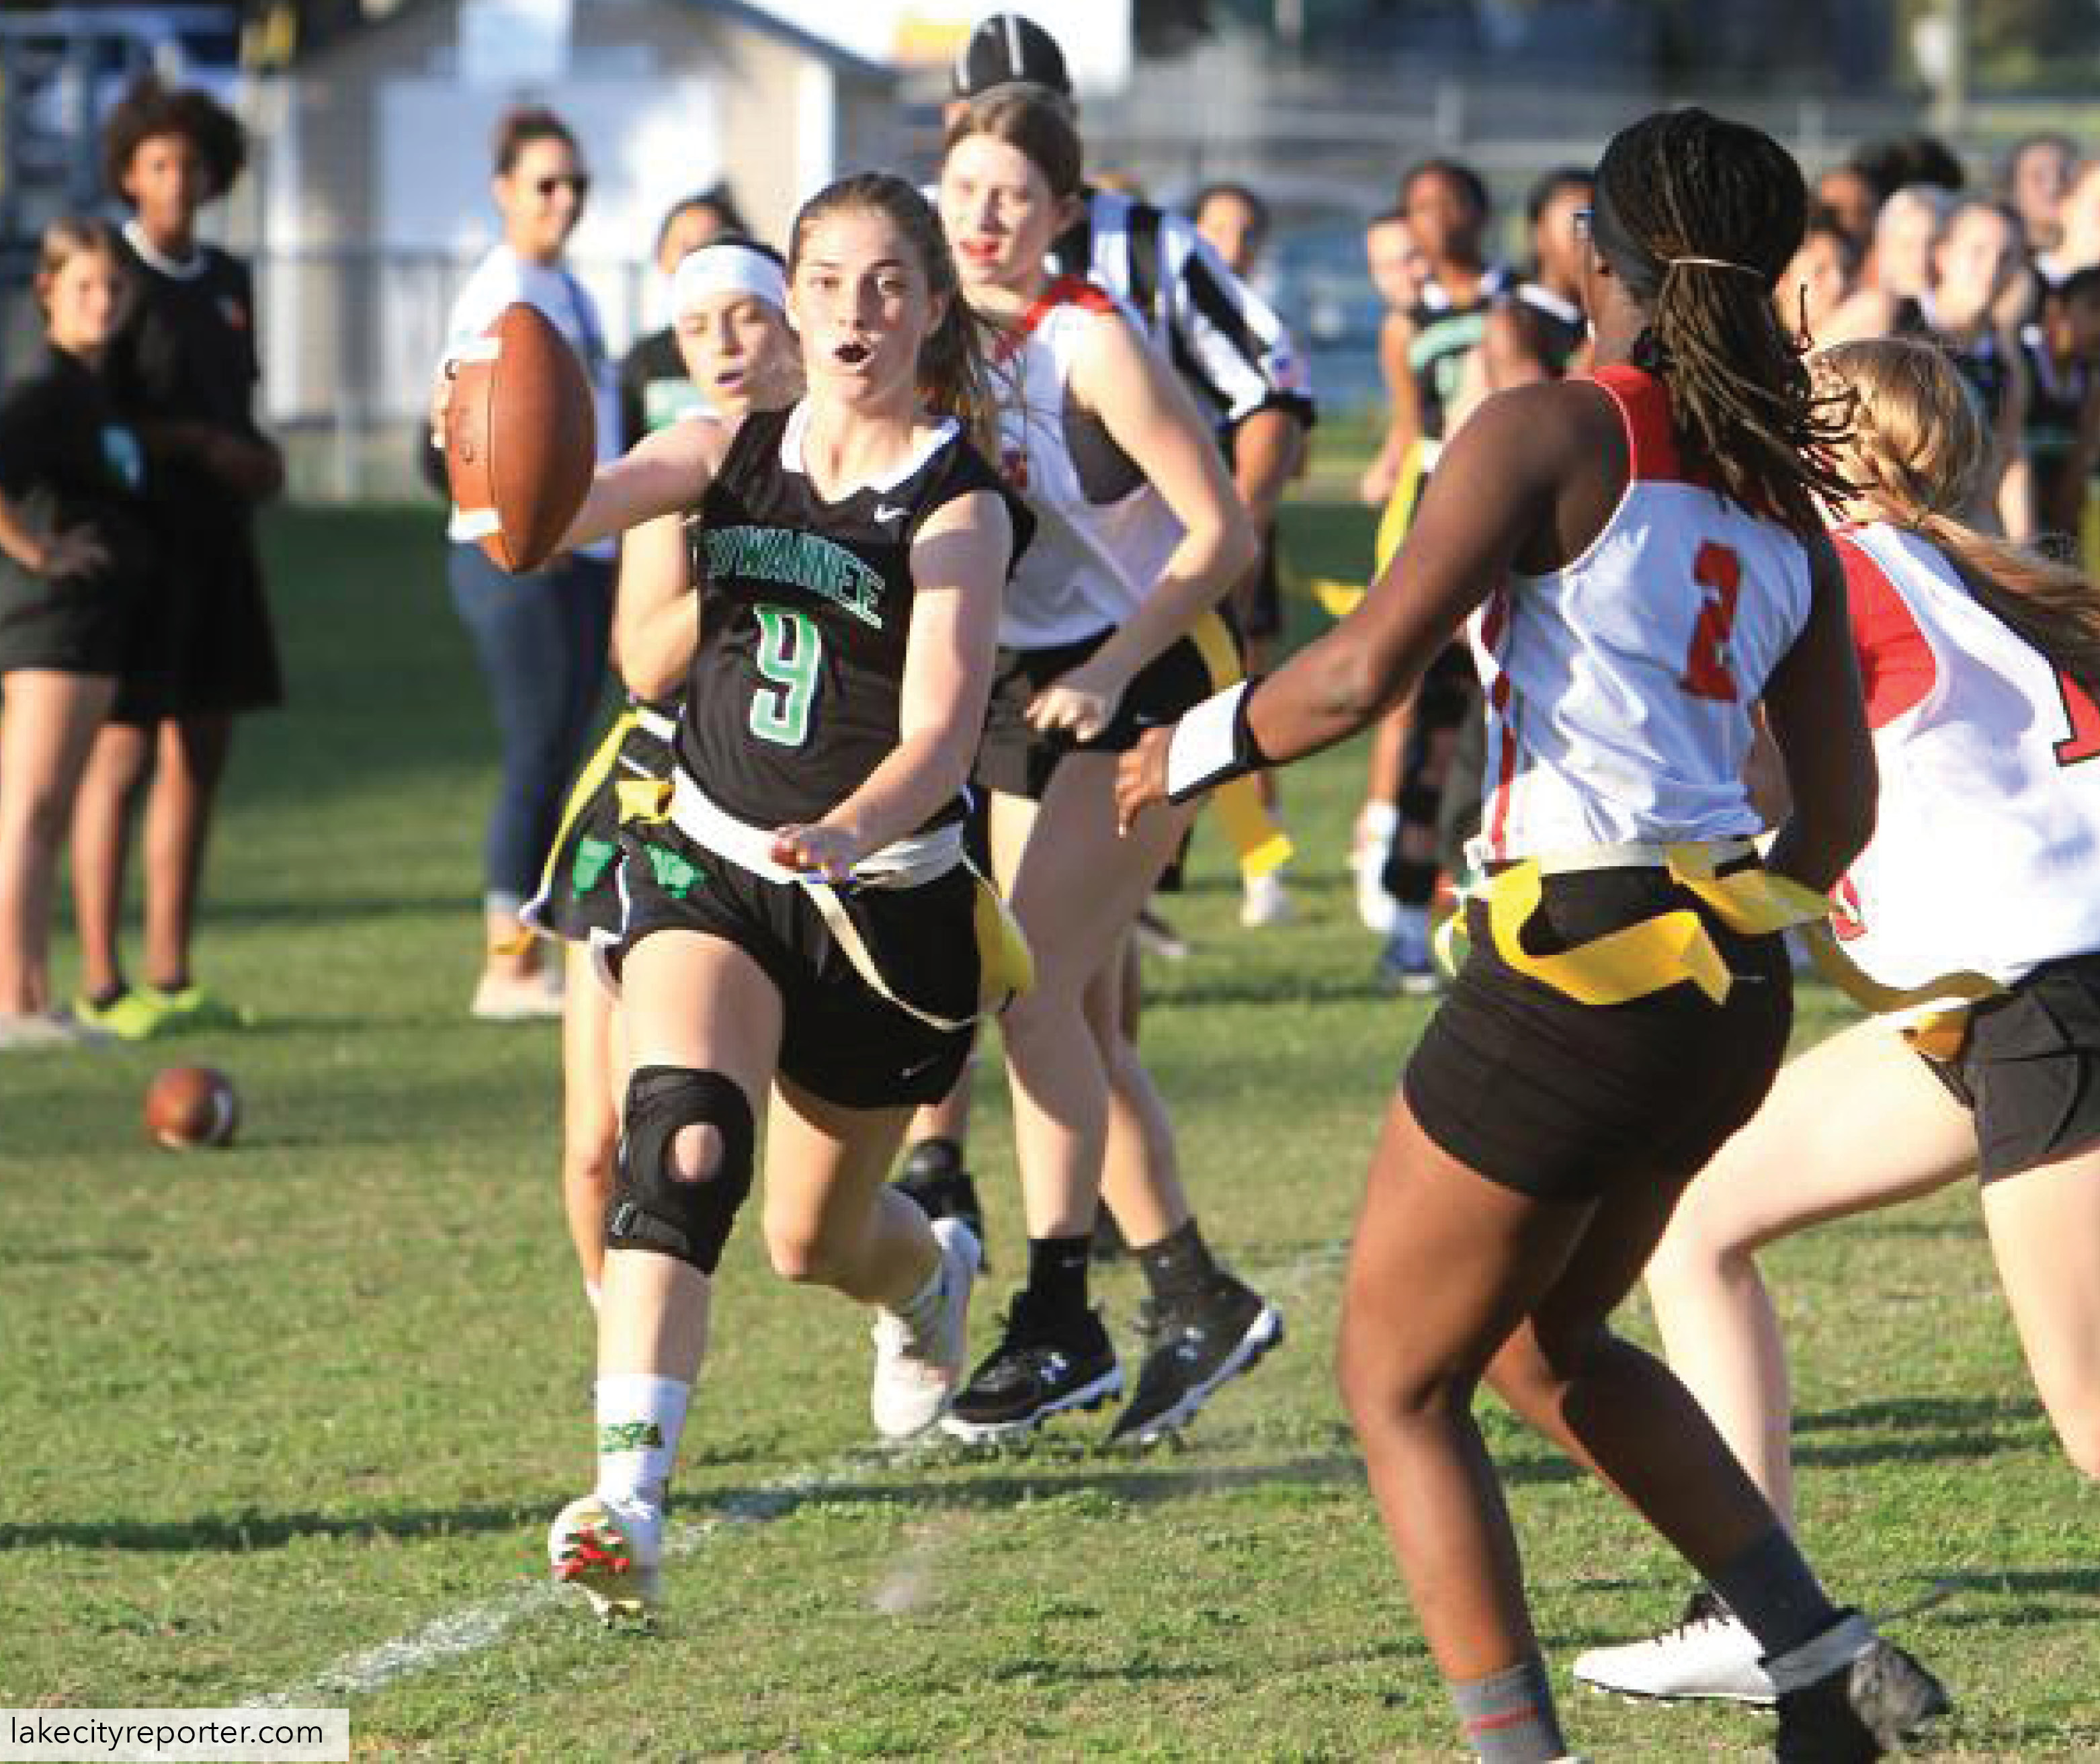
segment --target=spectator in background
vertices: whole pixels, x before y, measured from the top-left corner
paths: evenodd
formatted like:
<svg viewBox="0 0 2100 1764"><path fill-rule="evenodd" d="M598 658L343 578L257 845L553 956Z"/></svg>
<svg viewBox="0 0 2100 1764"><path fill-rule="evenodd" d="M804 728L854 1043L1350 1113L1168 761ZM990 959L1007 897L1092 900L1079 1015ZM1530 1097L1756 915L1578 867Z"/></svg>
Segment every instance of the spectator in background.
<svg viewBox="0 0 2100 1764"><path fill-rule="evenodd" d="M253 525L255 508L282 490L283 459L255 422L253 400L260 375L250 273L245 262L196 238L200 209L227 194L245 163L246 137L238 121L205 92L167 90L150 77L135 86L112 113L104 135L105 176L134 214L121 232L138 299L109 350L107 379L117 409L146 450L149 522L159 563L122 657L116 702L96 738L80 788L73 828L73 882L82 946L82 992L74 1008L82 1020L131 1040L167 1029L236 1021L240 1013L196 982L191 952L205 855L236 715L281 703L283 683ZM119 928L135 800L144 786L145 986L130 988L121 966Z"/></svg>
<svg viewBox="0 0 2100 1764"><path fill-rule="evenodd" d="M2025 437L2033 479L2036 517L2040 533L2076 539L2081 534L2091 478L2100 445L2100 266L2078 270L2044 293L2037 317L2021 331L2020 345L2030 386Z"/></svg>
<svg viewBox="0 0 2100 1764"><path fill-rule="evenodd" d="M2083 162L2071 173L2059 211L2059 236L2054 248L2036 256L2034 268L2045 288L2054 285L2080 269L2100 266L2100 158Z"/></svg>
<svg viewBox="0 0 2100 1764"><path fill-rule="evenodd" d="M1816 181L1815 205L1823 210L1852 243L1856 257L1863 261L1872 245L1876 219L1883 197L1873 183L1855 165L1845 164L1826 170Z"/></svg>
<svg viewBox="0 0 2100 1764"><path fill-rule="evenodd" d="M1773 298L1777 316L1789 333L1820 342L1827 326L1854 291L1860 259L1853 240L1835 218L1821 211L1812 212L1800 245L1776 283Z"/></svg>
<svg viewBox="0 0 2100 1764"><path fill-rule="evenodd" d="M113 702L127 624L135 620L151 554L143 506L143 451L117 415L105 383L108 351L130 294L126 255L115 232L101 220L60 219L43 231L33 290L45 320L46 349L0 402L0 1049L77 1043L101 1036L54 1006L47 957L58 854L93 739Z"/></svg>
<svg viewBox="0 0 2100 1764"><path fill-rule="evenodd" d="M623 436L634 439L705 407L705 401L688 374L671 323L635 342L621 361L619 373ZM691 254L722 239L749 236L749 231L726 183L719 183L683 200L666 212L657 235L654 260L668 285L681 262Z"/></svg>
<svg viewBox="0 0 2100 1764"><path fill-rule="evenodd" d="M1939 138L1922 132L1864 143L1853 155L1850 164L1868 180L1883 204L1899 189L1922 183L1951 193L1965 187L1965 174L1958 157Z"/></svg>
<svg viewBox="0 0 2100 1764"><path fill-rule="evenodd" d="M1910 327L1908 334L1925 334L1943 343L1957 368L1980 399L1992 443L1992 462L1983 479L1982 504L1996 515L2001 532L2018 543L2028 542L2036 531L2032 478L2023 435L2029 394L2027 366L2016 338L2001 318L2006 292L2025 271L2020 221L2010 210L1994 202L1973 197L1961 202L1950 218L1935 254L1935 282L1921 303L1922 329Z"/></svg>
<svg viewBox="0 0 2100 1764"><path fill-rule="evenodd" d="M614 544L607 540L556 557L531 574L507 575L483 553L454 510L448 571L454 604L471 637L492 695L501 740L501 777L484 845L486 959L470 1008L474 1017L496 1021L561 1014L560 970L541 965L540 950L519 918L558 828L563 793L583 756L606 680L612 603ZM496 126L492 196L502 223L502 239L477 267L456 299L447 328L448 357L480 334L507 304L523 301L540 310L576 349L596 395L598 455L602 464L622 452L616 390L595 302L562 260L590 184L574 133L553 111L530 106L508 112Z"/></svg>
<svg viewBox="0 0 2100 1764"><path fill-rule="evenodd" d="M2075 143L2060 132L2044 131L2023 136L2010 149L2005 163L2001 195L2021 222L2027 254L2036 258L2054 249L2060 241L2062 229L2061 209L2078 157Z"/></svg>
<svg viewBox="0 0 2100 1764"><path fill-rule="evenodd" d="M1952 205L1951 197L1937 186L1917 185L1899 189L1885 201L1877 214L1871 251L1862 267L1855 293L1831 317L1827 342L1896 333L1920 324L1923 301L1934 279L1934 254Z"/></svg>

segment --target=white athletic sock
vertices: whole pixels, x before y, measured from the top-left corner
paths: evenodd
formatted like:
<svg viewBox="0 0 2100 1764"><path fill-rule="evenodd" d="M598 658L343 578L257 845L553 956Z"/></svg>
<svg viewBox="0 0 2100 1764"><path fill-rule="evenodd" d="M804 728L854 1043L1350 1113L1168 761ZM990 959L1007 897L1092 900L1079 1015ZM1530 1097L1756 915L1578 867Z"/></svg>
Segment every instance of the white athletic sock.
<svg viewBox="0 0 2100 1764"><path fill-rule="evenodd" d="M601 1497L662 1507L693 1387L686 1382L647 1374L602 1374L596 1382L598 1472L595 1491Z"/></svg>
<svg viewBox="0 0 2100 1764"><path fill-rule="evenodd" d="M1399 814L1396 804L1381 800L1371 800L1365 803L1360 809L1356 825L1358 840L1366 846L1389 845L1398 827Z"/></svg>
<svg viewBox="0 0 2100 1764"><path fill-rule="evenodd" d="M946 1258L944 1252L937 1261L933 1274L921 1290L900 1305L894 1312L916 1334L924 1334L937 1325L946 1296Z"/></svg>

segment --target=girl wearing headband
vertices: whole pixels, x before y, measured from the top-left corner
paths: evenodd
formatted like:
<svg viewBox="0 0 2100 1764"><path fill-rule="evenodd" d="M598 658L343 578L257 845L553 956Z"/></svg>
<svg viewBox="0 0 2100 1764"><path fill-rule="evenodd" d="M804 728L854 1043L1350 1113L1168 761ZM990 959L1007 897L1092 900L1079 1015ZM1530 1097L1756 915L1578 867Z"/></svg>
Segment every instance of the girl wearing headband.
<svg viewBox="0 0 2100 1764"><path fill-rule="evenodd" d="M1779 1687L1780 1760L1876 1757L1946 1705L1930 1674L1830 1601L1772 1508L1671 1372L1609 1328L1686 1183L1756 1108L1776 1071L1791 1026L1791 972L1779 928L1812 919L1872 828L1874 765L1846 631L1843 580L1820 520L1818 493L1840 493L1838 423L1772 314L1769 292L1802 236L1806 192L1791 157L1758 130L1686 109L1650 117L1615 137L1600 162L1584 289L1596 337L1593 376L1497 394L1451 441L1402 548L1357 612L1267 681L1209 701L1125 761L1123 814L1317 750L1361 729L1400 696L1467 619L1491 718L1480 862L1490 880L1467 909L1472 951L1410 1062L1372 1166L1345 1291L1339 1375L1394 1551L1473 1749L1494 1764L1535 1764L1567 1750L1523 1592L1516 1534L1471 1406L1484 1379L1525 1419L1602 1476L1722 1592L1750 1629ZM1795 809L1762 864L1749 840L1762 825L1742 782L1759 699L1786 768Z"/></svg>
<svg viewBox="0 0 2100 1764"><path fill-rule="evenodd" d="M624 630L661 622L669 635L646 668L638 649L618 650L629 704L577 777L536 893L522 915L532 930L568 943L563 1003L564 1107L562 1183L565 1215L590 1303L598 1303L605 1214L612 1191L620 1096L627 1065L615 999L595 957L620 932L618 840L623 805L670 774L677 684L689 665L698 622L677 615L692 593L684 518L675 513L642 523L623 543L615 598L615 625ZM742 240L708 245L683 258L673 272L673 341L698 408L644 444L655 454L683 461L691 483L699 483L702 456L753 411L777 410L793 403L802 381L793 334L787 324L784 266L770 247Z"/></svg>

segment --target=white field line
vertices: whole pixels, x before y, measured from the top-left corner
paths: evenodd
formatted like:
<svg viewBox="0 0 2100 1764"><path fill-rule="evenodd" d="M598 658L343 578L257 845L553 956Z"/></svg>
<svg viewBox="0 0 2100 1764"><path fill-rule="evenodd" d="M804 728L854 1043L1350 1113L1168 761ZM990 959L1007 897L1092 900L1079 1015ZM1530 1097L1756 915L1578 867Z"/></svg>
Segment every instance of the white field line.
<svg viewBox="0 0 2100 1764"><path fill-rule="evenodd" d="M293 1686L254 1697L245 1707L328 1707L327 1696L369 1695L398 1680L493 1647L514 1626L560 1601L573 1599L580 1613L585 1608L581 1596L549 1579L442 1616L410 1634L344 1656ZM804 1471L724 1502L705 1522L673 1524L665 1534L664 1559L666 1563L695 1554L718 1532L732 1526L763 1524L784 1516L805 1501L881 1466L894 1466L895 1454L878 1457L865 1452L841 1458L825 1468Z"/></svg>
<svg viewBox="0 0 2100 1764"><path fill-rule="evenodd" d="M408 1634L346 1656L289 1687L258 1695L244 1707L329 1707L331 1696L368 1696L399 1681L495 1647L515 1625L567 1598L583 1608L581 1597L549 1579L439 1616ZM895 1468L902 1453L862 1450L818 1468L805 1469L725 1502L705 1522L672 1524L665 1537L664 1559L667 1563L699 1551L717 1533L731 1527L767 1524L788 1515L805 1502L880 1468ZM1310 1248L1289 1263L1260 1276L1264 1291L1273 1297L1299 1297L1315 1270L1339 1260L1347 1245L1330 1244Z"/></svg>

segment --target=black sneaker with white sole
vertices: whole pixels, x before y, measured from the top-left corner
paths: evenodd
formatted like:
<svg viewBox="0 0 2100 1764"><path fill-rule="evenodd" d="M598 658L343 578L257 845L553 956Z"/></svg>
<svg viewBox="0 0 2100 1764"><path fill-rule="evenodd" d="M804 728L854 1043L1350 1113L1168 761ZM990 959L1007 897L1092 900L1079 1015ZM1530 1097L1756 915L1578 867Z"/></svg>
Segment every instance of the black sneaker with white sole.
<svg viewBox="0 0 2100 1764"><path fill-rule="evenodd" d="M1229 1274L1220 1276L1198 1299L1178 1303L1148 1298L1138 1324L1148 1345L1134 1395L1112 1428L1110 1442L1149 1444L1192 1421L1204 1403L1226 1381L1247 1370L1284 1336L1282 1314L1246 1285Z"/></svg>
<svg viewBox="0 0 2100 1764"><path fill-rule="evenodd" d="M977 1366L940 1423L944 1432L968 1442L993 1441L1027 1433L1051 1415L1074 1409L1092 1409L1122 1393L1124 1378L1115 1352L1097 1313L1088 1309L1067 1316L1043 1308L1025 1289L1014 1295L998 1346Z"/></svg>
<svg viewBox="0 0 2100 1764"><path fill-rule="evenodd" d="M1778 1685L1778 1729L1773 1755L1776 1764L1864 1764L1899 1749L1951 1706L1946 1691L1934 1675L1906 1652L1874 1634L1863 1618L1851 1613L1821 1636L1768 1665Z"/></svg>

